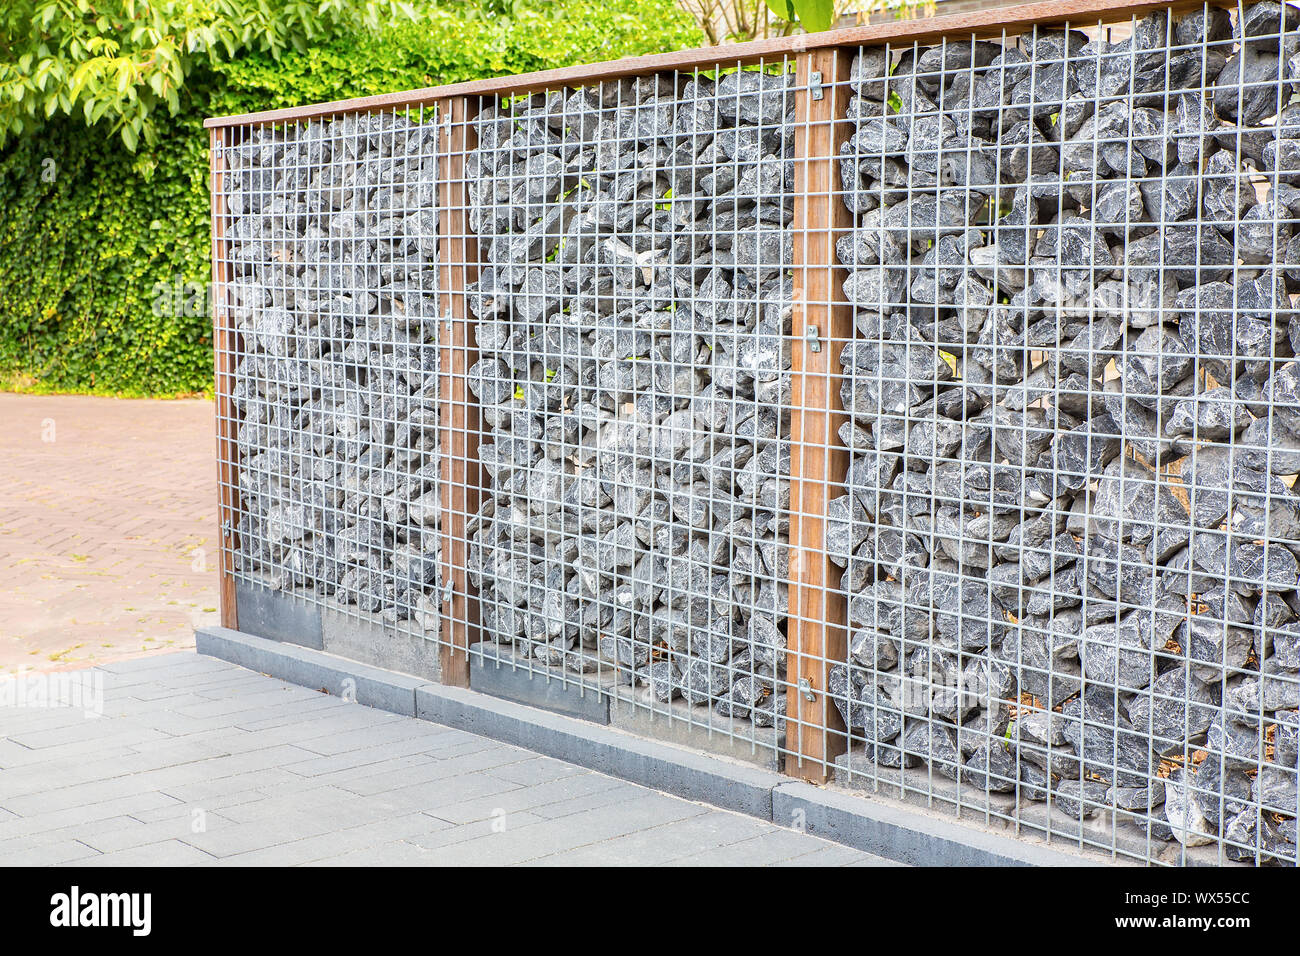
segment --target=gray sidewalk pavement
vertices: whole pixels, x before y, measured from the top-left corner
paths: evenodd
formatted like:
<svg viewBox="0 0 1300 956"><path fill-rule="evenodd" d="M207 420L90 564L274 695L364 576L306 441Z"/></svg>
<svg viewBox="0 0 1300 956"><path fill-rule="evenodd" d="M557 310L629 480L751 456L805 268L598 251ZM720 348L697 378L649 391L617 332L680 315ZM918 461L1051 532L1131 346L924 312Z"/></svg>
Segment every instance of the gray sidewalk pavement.
<svg viewBox="0 0 1300 956"><path fill-rule="evenodd" d="M157 865L579 865L881 865L888 861L802 833L678 798L472 734L362 706L186 651L57 674L27 675L21 687L0 677L0 864ZM44 705L41 696L79 702L77 707Z"/></svg>

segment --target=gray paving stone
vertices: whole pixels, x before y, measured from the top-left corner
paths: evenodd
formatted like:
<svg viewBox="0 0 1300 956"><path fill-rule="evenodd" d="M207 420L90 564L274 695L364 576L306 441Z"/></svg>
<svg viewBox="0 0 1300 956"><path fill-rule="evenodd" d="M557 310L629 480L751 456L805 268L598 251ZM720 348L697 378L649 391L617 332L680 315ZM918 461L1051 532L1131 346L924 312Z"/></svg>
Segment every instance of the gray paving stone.
<svg viewBox="0 0 1300 956"><path fill-rule="evenodd" d="M508 842L521 830L545 822L545 818L526 811L510 811L502 810L488 818L408 838L407 841L427 850L435 850L483 840L493 842L494 837L506 838L500 842Z"/></svg>
<svg viewBox="0 0 1300 956"><path fill-rule="evenodd" d="M378 726L400 718L389 713L339 701L339 708L317 712L309 710L298 710L292 707L283 708L278 716L264 716L253 722L245 723L241 720L232 724L236 729L254 732L260 735L271 734L282 740L295 742L309 740L362 728Z"/></svg>
<svg viewBox="0 0 1300 956"><path fill-rule="evenodd" d="M300 792L304 790L329 785L342 785L362 782L381 775L395 774L394 780L405 780L404 773L436 763L436 757L412 747L411 752L395 754L381 758L361 762L353 766L345 766L327 770L317 774L299 774L301 763L289 765L285 768L299 777L298 781L289 781L271 788L272 793ZM366 757L360 754L348 754L349 757ZM335 760L339 758L331 757L318 759Z"/></svg>
<svg viewBox="0 0 1300 956"><path fill-rule="evenodd" d="M7 860L13 853L63 841L91 842L86 838L93 838L118 829L133 828L140 824L140 820L135 817L127 815L120 815L89 823L82 822L65 827L41 830L27 835L0 840L0 860Z"/></svg>
<svg viewBox="0 0 1300 956"><path fill-rule="evenodd" d="M898 866L902 864L858 851L853 848L827 842L820 849L771 864L775 866L844 866L852 864L886 866Z"/></svg>
<svg viewBox="0 0 1300 956"><path fill-rule="evenodd" d="M207 701L235 700L265 696L271 706L280 702L309 700L331 696L317 689L293 684L277 679L267 680L265 675L251 674L241 681L221 681L193 689L194 696Z"/></svg>
<svg viewBox="0 0 1300 956"><path fill-rule="evenodd" d="M156 758L151 758L130 749L124 749L100 759L89 761L82 758L73 758L51 761L34 761L16 765L5 772L2 799L10 799L63 787L111 778L143 769L167 765L158 763Z"/></svg>
<svg viewBox="0 0 1300 956"><path fill-rule="evenodd" d="M310 813L285 813L281 812L246 823L224 822L220 820L210 821L206 832L192 834L185 839L188 844L213 856L223 857L332 832L334 828L329 820Z"/></svg>
<svg viewBox="0 0 1300 956"><path fill-rule="evenodd" d="M574 775L481 798L468 799L455 804L446 804L427 812L451 823L464 824L491 818L494 813L526 811L541 818L552 818L599 808L641 792L636 786L591 772L582 772Z"/></svg>
<svg viewBox="0 0 1300 956"><path fill-rule="evenodd" d="M161 793L147 793L127 796L49 813L42 813L31 816L20 816L0 822L0 840L12 837L36 834L60 828L92 823L124 814L129 815L179 803L175 798Z"/></svg>
<svg viewBox="0 0 1300 956"><path fill-rule="evenodd" d="M276 784L300 780L297 776L281 768L274 767L174 786L168 789L167 793L179 802L201 806L216 799L254 792Z"/></svg>
<svg viewBox="0 0 1300 956"><path fill-rule="evenodd" d="M222 725L211 718L201 718L182 714L168 710L149 713L137 713L129 715L136 725L175 737L179 736L183 737L213 729Z"/></svg>
<svg viewBox="0 0 1300 956"><path fill-rule="evenodd" d="M319 777L323 775L342 774L353 772L367 773L371 769L390 760L419 756L432 757L437 756L429 749L430 737L413 735L406 738L363 749L354 749L330 755L317 756L288 765L284 768L305 777Z"/></svg>
<svg viewBox="0 0 1300 956"><path fill-rule="evenodd" d="M234 673L229 666L220 661L198 655L184 654L150 656L100 664L96 669L112 674L123 675L144 675L159 674L178 675L202 673Z"/></svg>
<svg viewBox="0 0 1300 956"><path fill-rule="evenodd" d="M22 817L44 815L102 802L152 793L160 789L139 777L133 775L90 782L33 793L23 796L5 799L5 808Z"/></svg>
<svg viewBox="0 0 1300 956"><path fill-rule="evenodd" d="M582 768L549 757L535 757L492 769L490 773L495 777L529 787L585 772Z"/></svg>
<svg viewBox="0 0 1300 956"><path fill-rule="evenodd" d="M392 866L405 867L428 866L441 866L446 864L439 855L439 850L422 847L406 841L398 840L376 845L365 849L357 850L315 861L305 865L314 866L342 866L347 867L370 866Z"/></svg>
<svg viewBox="0 0 1300 956"><path fill-rule="evenodd" d="M4 865L16 867L21 866L52 866L75 861L81 861L97 853L82 843L72 840L62 840L55 842L48 842L25 849L6 854L4 858Z"/></svg>
<svg viewBox="0 0 1300 956"><path fill-rule="evenodd" d="M184 818L187 822L193 818L193 814L196 809L202 810L207 814L215 813L220 814L230 807L242 805L266 799L267 795L264 790L247 789L232 793L212 795L198 801L178 801L169 805L146 811L138 811L132 814L133 819L146 823L150 823L167 820L177 820Z"/></svg>
<svg viewBox="0 0 1300 956"><path fill-rule="evenodd" d="M321 756L330 756L355 751L367 751L389 743L415 739L431 742L446 739L447 729L413 720L396 719L391 721L342 733L331 734L304 741L300 746L304 749Z"/></svg>
<svg viewBox="0 0 1300 956"><path fill-rule="evenodd" d="M93 718L88 718L83 711L62 707L27 707L8 706L0 708L0 723L5 729L6 736L12 738L29 731L46 731L68 726L80 725Z"/></svg>
<svg viewBox="0 0 1300 956"><path fill-rule="evenodd" d="M6 775L4 783L6 807L21 815L28 814L27 806L32 805L45 812L80 802L81 795L88 793L101 800L108 796L167 789L198 781L209 781L301 758L305 751L295 753L294 748L283 746L229 754L192 746L171 752L163 762L154 753L137 753L85 763L63 763L57 767L42 765L27 766Z"/></svg>
<svg viewBox="0 0 1300 956"><path fill-rule="evenodd" d="M704 849L665 861L662 865L679 866L766 866L779 864L809 855L817 855L833 846L838 849L845 849L794 831L774 826L765 832L721 847ZM882 862L881 858L849 849L854 858L870 865Z"/></svg>
<svg viewBox="0 0 1300 956"><path fill-rule="evenodd" d="M179 840L167 840L162 842L126 849L112 853L96 855L72 862L79 866L189 866L213 862L213 856Z"/></svg>
<svg viewBox="0 0 1300 956"><path fill-rule="evenodd" d="M615 786L604 788L591 788L588 792L553 803L546 803L533 808L533 812L549 819L553 819L596 811L633 797L642 790L637 785L615 780ZM602 779L615 779L597 775Z"/></svg>
<svg viewBox="0 0 1300 956"><path fill-rule="evenodd" d="M97 742L89 742L85 744L72 744L38 750L23 748L14 751L9 769L33 766L56 767L62 762L84 762L88 759L103 759L117 757L126 757L138 752L128 741L111 741L105 745L96 746Z"/></svg>
<svg viewBox="0 0 1300 956"><path fill-rule="evenodd" d="M31 730L9 735L11 740L23 746L33 749L44 749L64 746L90 753L102 746L114 746L120 741L129 739L137 743L144 741L165 739L170 735L136 724L128 718L107 719L98 718L45 730Z"/></svg>
<svg viewBox="0 0 1300 956"><path fill-rule="evenodd" d="M213 690L228 686L246 686L251 679L262 677L245 672L236 674L205 671L188 675L168 674L165 680L153 678L136 684L117 685L115 678L106 686L115 693L125 692L131 697L143 701L166 700L191 695L197 698Z"/></svg>
<svg viewBox="0 0 1300 956"><path fill-rule="evenodd" d="M254 692L241 692L206 700L201 703L179 707L175 711L184 717L199 718L213 718L228 715L246 716L250 713L310 699L309 692L301 688L275 688Z"/></svg>
<svg viewBox="0 0 1300 956"><path fill-rule="evenodd" d="M306 752L286 744L270 748L214 757L148 771L132 776L147 785L166 792L174 792L181 788L196 784L216 784L263 770L282 770L284 764L301 759Z"/></svg>
<svg viewBox="0 0 1300 956"><path fill-rule="evenodd" d="M174 708L188 703L192 704L201 703L208 699L188 691L165 693L164 689L156 690L156 696L142 697L134 693L124 693L112 688L106 688L104 696L104 706L105 716L117 717L146 715L164 713L174 713ZM149 688L157 688L156 684L149 684Z"/></svg>
<svg viewBox="0 0 1300 956"><path fill-rule="evenodd" d="M348 789L361 794L375 794L404 788L414 784L441 782L464 775L471 775L485 778L491 776L480 772L520 762L527 756L515 750L498 745L496 748L430 762L419 766L370 775L346 785ZM517 787L515 783L495 778L507 788Z"/></svg>
<svg viewBox="0 0 1300 956"><path fill-rule="evenodd" d="M301 813L313 814L332 820L334 828L339 829L382 820L391 815L391 805L382 799L364 797L336 786L321 786L294 793L268 794L264 800L230 807L222 811L222 816L238 823L250 823L269 815Z"/></svg>
<svg viewBox="0 0 1300 956"><path fill-rule="evenodd" d="M246 866L267 865L271 866L302 865L335 858L350 853L363 852L388 843L447 830L454 825L421 813L412 813L317 836L307 837L272 847L258 849L226 857L221 861L223 865Z"/></svg>
<svg viewBox="0 0 1300 956"><path fill-rule="evenodd" d="M131 823L104 828L100 832L81 833L79 840L100 853L109 854L130 849L143 848L173 840L183 840L193 834L196 818L191 807L190 813L163 820L144 822L132 817L127 818ZM214 815L205 811L200 818L206 826L214 820Z"/></svg>
<svg viewBox="0 0 1300 956"><path fill-rule="evenodd" d="M482 773L468 773L449 778L433 778L406 786L392 787L400 778L396 776L385 782L388 789L375 791L370 787L363 788L372 796L381 799L394 808L408 810L428 810L436 813L438 808L449 803L472 797L482 797L519 789L517 785L502 781ZM412 771L412 776L427 775L427 767L419 767ZM344 788L349 789L352 785L344 784Z"/></svg>
<svg viewBox="0 0 1300 956"><path fill-rule="evenodd" d="M90 720L62 709L21 710L0 737L0 863L116 865L467 865L599 862L642 864L700 858L728 849L725 861L737 864L817 856L826 850L823 841L800 833L785 836L766 821L707 807L478 734L362 706L190 653L110 664L105 716ZM201 811L202 832L194 832L196 811Z"/></svg>
<svg viewBox="0 0 1300 956"><path fill-rule="evenodd" d="M652 865L669 861L696 852L725 846L753 837L757 825L761 833L766 831L761 823L722 811L709 811L675 823L644 829L575 849L567 850L530 861L530 865L610 866L627 864Z"/></svg>
<svg viewBox="0 0 1300 956"><path fill-rule="evenodd" d="M706 807L651 792L640 797L609 806L602 813L583 815L580 827L563 818L546 820L519 827L510 827L508 817L506 831L446 847L439 852L442 865L510 865L526 862L573 848L616 838L632 832L706 813ZM756 828L764 825L755 821Z"/></svg>

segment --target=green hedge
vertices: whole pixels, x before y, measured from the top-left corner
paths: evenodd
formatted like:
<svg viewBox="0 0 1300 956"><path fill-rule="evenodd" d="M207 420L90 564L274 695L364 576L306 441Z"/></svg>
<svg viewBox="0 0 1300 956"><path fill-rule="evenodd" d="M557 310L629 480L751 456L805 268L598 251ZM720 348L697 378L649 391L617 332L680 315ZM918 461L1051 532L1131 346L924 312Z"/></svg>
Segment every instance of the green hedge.
<svg viewBox="0 0 1300 956"><path fill-rule="evenodd" d="M211 392L211 328L202 291L210 277L207 137L202 117L317 102L698 45L698 31L670 0L569 0L516 9L510 18L477 16L475 7L435 7L423 22L395 27L376 37L345 37L275 60L267 56L245 57L190 78L179 115L163 124L158 148L130 155L103 125L91 129L66 118L8 144L0 154L0 388L130 395L173 395Z"/></svg>
<svg viewBox="0 0 1300 956"><path fill-rule="evenodd" d="M135 394L173 394L210 390L210 320L202 315L184 316L159 299L155 283L203 283L211 271L207 262L209 221L205 145L199 112L188 116L169 123L156 156L132 156L102 129L89 130L73 121L57 121L7 147L0 159L0 383L37 390Z"/></svg>

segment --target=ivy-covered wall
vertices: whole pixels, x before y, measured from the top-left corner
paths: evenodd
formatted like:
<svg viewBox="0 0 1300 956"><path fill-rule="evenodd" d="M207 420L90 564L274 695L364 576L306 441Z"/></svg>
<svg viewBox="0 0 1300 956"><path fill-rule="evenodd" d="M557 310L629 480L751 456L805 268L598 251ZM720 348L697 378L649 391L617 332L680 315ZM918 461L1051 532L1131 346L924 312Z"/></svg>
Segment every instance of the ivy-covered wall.
<svg viewBox="0 0 1300 956"><path fill-rule="evenodd" d="M280 57L248 56L190 77L178 116L166 122L157 147L130 154L104 124L89 128L74 119L56 119L34 134L9 142L0 153L0 388L130 395L173 395L211 392L211 328L205 293L210 276L207 136L202 117L318 102L699 45L700 36L693 22L669 0L535 0L534 5L517 4L510 17L465 17L463 7L433 8L422 22L391 28L378 36L344 37Z"/></svg>

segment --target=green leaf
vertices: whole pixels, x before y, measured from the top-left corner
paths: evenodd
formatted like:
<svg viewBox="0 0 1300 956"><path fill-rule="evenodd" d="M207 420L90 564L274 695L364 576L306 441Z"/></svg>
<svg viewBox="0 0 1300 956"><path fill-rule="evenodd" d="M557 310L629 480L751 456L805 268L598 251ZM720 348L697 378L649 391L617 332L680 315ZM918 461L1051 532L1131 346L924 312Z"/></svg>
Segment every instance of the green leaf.
<svg viewBox="0 0 1300 956"><path fill-rule="evenodd" d="M791 0L799 22L808 32L821 32L831 29L835 19L834 0Z"/></svg>
<svg viewBox="0 0 1300 956"><path fill-rule="evenodd" d="M797 15L794 4L791 0L763 0L766 4L777 16L786 21L792 23L796 22Z"/></svg>

